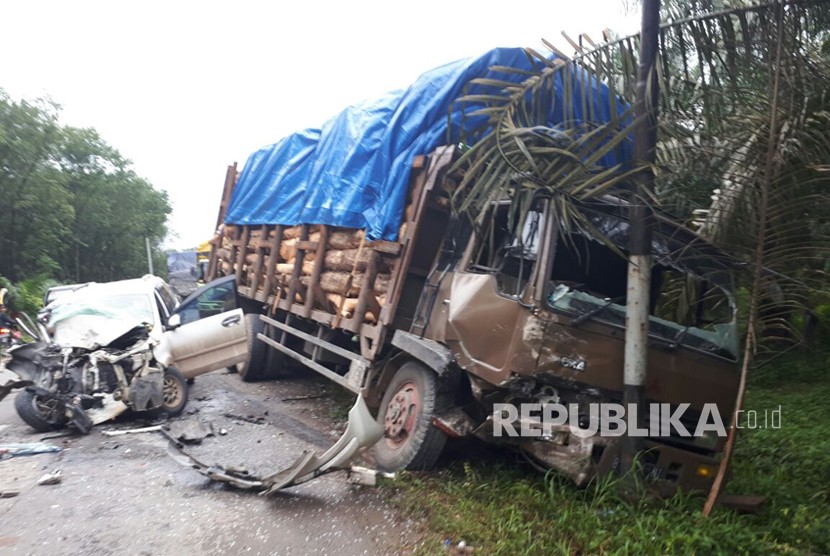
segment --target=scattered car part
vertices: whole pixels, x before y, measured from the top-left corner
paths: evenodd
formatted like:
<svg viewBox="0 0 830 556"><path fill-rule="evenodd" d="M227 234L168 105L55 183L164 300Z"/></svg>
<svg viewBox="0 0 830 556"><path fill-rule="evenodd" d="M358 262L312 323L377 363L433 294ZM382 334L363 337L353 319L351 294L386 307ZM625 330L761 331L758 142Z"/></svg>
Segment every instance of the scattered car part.
<svg viewBox="0 0 830 556"><path fill-rule="evenodd" d="M5 368L0 368L0 400L6 397L12 390L22 388L27 386L31 386L33 382L29 380L24 380L16 373Z"/></svg>
<svg viewBox="0 0 830 556"><path fill-rule="evenodd" d="M165 428L169 435L179 441L185 444L200 444L205 437L214 436L213 426L194 419L185 420L175 421L171 423Z"/></svg>
<svg viewBox="0 0 830 556"><path fill-rule="evenodd" d="M40 477L37 482L38 485L55 485L61 483L62 479L62 473L60 469L56 471L51 473L47 473Z"/></svg>
<svg viewBox="0 0 830 556"><path fill-rule="evenodd" d="M52 453L62 451L61 447L51 444L41 442L37 443L26 443L0 444L0 459L5 459L13 457L35 455L45 453Z"/></svg>
<svg viewBox="0 0 830 556"><path fill-rule="evenodd" d="M162 429L162 425L153 425L155 426L144 427L132 429L120 430L114 430L102 431L103 435L112 437L133 434L137 434L149 432L154 432L158 431Z"/></svg>
<svg viewBox="0 0 830 556"><path fill-rule="evenodd" d="M290 467L262 478L249 474L247 469L233 466L207 465L184 451L184 445L166 431L161 431L168 439L168 454L181 465L194 469L213 481L227 483L237 488L249 490L256 490L262 495L272 494L278 490L303 483L332 471L349 469L346 465L363 450L375 444L383 436L383 429L372 416L363 398L359 397L349 412L349 419L346 431L336 443L323 454L318 454L308 451L304 452Z"/></svg>
<svg viewBox="0 0 830 556"><path fill-rule="evenodd" d="M352 466L348 472L348 481L353 484L357 484L365 486L376 486L378 483L378 478L393 480L396 478L395 473L387 473L372 469L360 466Z"/></svg>

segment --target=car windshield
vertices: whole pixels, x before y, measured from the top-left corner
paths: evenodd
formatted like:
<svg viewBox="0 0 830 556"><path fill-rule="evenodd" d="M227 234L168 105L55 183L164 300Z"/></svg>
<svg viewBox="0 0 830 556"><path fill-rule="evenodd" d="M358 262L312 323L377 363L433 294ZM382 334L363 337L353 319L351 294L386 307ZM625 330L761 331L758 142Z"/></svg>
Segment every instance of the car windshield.
<svg viewBox="0 0 830 556"><path fill-rule="evenodd" d="M86 290L83 294L66 296L48 307L47 328L55 342L62 345L92 349L97 346L104 346L136 326L143 324L152 326L154 322L152 299L149 295L140 293L97 293L92 290Z"/></svg>

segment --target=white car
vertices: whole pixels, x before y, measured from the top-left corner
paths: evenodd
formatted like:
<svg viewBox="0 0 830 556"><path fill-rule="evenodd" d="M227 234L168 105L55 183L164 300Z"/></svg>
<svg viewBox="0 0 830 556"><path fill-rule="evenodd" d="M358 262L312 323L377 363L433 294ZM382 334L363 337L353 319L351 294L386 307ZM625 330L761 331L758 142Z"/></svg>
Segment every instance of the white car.
<svg viewBox="0 0 830 556"><path fill-rule="evenodd" d="M60 345L92 349L109 344L138 323L146 324L156 345L154 352L159 362L166 366L175 366L188 379L210 371L235 365L248 359L248 341L243 311L238 306L236 283L233 276L218 279L200 288L180 303L168 284L156 276L146 275L142 278L103 283L90 283L60 297L42 311L41 317L53 342Z"/></svg>
<svg viewBox="0 0 830 556"><path fill-rule="evenodd" d="M158 277L147 275L142 278L105 283L89 283L62 295L39 313L38 341L9 349L10 360L5 367L20 378L0 387L0 398L12 388L26 388L16 396L14 404L19 416L37 431L44 432L70 425L85 434L95 425L110 420L127 411L161 411L170 416L178 415L187 403L188 393L187 381L200 374L244 362L248 359L248 331L242 310L238 306L235 277L221 278L201 288L180 303L167 284Z"/></svg>

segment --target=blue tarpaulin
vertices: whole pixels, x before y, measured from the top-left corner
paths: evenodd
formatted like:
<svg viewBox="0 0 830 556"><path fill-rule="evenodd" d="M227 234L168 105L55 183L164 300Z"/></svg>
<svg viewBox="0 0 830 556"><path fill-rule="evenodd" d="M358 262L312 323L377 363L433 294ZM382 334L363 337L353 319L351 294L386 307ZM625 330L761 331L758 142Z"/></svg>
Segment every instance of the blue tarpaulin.
<svg viewBox="0 0 830 556"><path fill-rule="evenodd" d="M407 89L390 93L379 99L349 107L319 129L308 129L291 135L252 154L247 161L236 186L226 216L226 223L255 225L268 224L322 224L366 229L368 239L396 240L406 200L411 165L416 155L427 154L439 145L457 143L465 132L476 130L486 122L483 116L470 117L468 113L482 106L455 102L461 95L470 93L469 82L476 78L488 77L515 82L522 81L523 76L490 69L496 65L531 71L539 62L531 61L521 48L497 48L478 57L454 62L426 72ZM594 120L610 120L610 107L607 90L600 84L596 88ZM555 86L548 126L555 127L563 118L561 81ZM579 121L582 106L574 106L572 116ZM576 92L588 80L574 79ZM617 163L614 159L603 160L605 166ZM622 103L617 103L619 114L626 108Z"/></svg>

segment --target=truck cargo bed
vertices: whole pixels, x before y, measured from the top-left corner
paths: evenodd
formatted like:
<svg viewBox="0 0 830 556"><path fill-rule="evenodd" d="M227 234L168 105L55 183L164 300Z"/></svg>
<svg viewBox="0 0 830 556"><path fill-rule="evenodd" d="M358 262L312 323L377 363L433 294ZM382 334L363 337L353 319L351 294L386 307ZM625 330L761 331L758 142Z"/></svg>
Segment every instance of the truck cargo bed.
<svg viewBox="0 0 830 556"><path fill-rule="evenodd" d="M242 225L220 224L224 219L223 211L232 192L236 176L236 166L229 167L220 210L218 231L212 241L208 278L235 274L242 299L264 306L272 316L281 311L359 335L361 356L372 361L383 343L388 326L409 330L425 283L440 250L450 211L449 191L441 183L453 158L455 147L440 147L429 156L417 156L412 165L407 206L399 231L398 241L368 241L362 230L312 224L285 226L278 224Z"/></svg>

